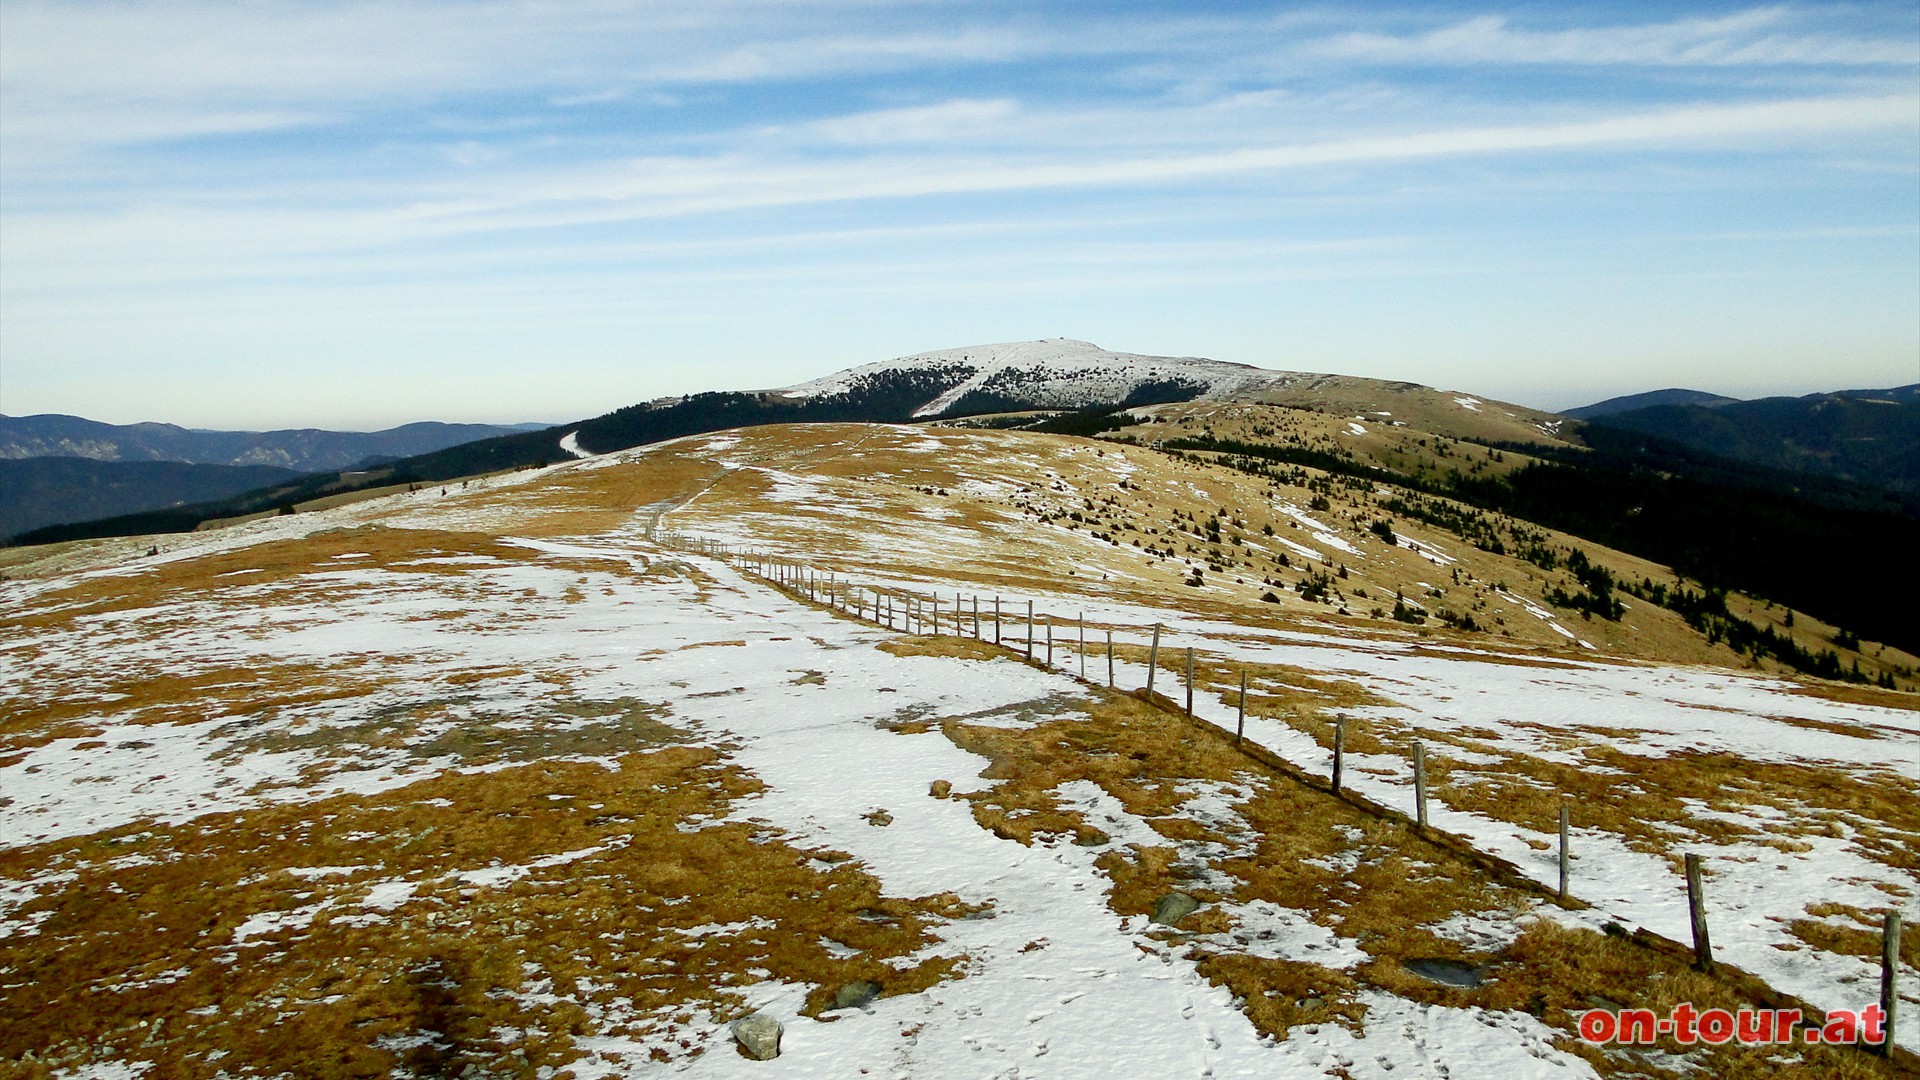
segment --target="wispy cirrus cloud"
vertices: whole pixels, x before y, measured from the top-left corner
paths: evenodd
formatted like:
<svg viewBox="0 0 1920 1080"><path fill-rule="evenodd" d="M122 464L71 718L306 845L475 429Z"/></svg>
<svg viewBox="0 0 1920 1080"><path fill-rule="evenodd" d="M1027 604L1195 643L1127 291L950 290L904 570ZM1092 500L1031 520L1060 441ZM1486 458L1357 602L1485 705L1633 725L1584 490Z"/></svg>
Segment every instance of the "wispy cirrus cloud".
<svg viewBox="0 0 1920 1080"><path fill-rule="evenodd" d="M1920 61L1920 37L1893 38L1836 32L1808 26L1790 7L1766 7L1713 18L1688 18L1652 24L1546 29L1523 28L1502 15L1484 15L1417 33L1399 35L1368 31L1339 34L1317 43L1312 49L1328 56L1388 63L1700 66L1869 66L1910 65Z"/></svg>
<svg viewBox="0 0 1920 1080"><path fill-rule="evenodd" d="M454 229L547 228L627 219L721 212L826 202L1127 186L1162 187L1226 177L1329 166L1416 161L1451 157L1667 147L1697 150L1759 140L1770 146L1865 132L1902 132L1920 115L1920 96L1821 98L1641 111L1563 122L1438 129L1288 145L1240 147L1209 153L1019 161L975 157L874 156L851 161L784 163L741 155L630 160L516 188L511 194L415 208L416 220L425 227Z"/></svg>

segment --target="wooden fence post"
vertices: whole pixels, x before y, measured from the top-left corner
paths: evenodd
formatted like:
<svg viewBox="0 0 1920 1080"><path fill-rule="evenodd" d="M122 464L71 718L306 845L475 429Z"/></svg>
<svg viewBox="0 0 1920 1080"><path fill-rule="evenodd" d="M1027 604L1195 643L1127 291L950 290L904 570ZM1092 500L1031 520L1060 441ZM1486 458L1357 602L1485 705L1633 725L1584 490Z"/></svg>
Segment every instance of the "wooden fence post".
<svg viewBox="0 0 1920 1080"><path fill-rule="evenodd" d="M1044 616L1046 633L1046 665L1050 670L1054 665L1054 645L1053 626L1050 614Z"/></svg>
<svg viewBox="0 0 1920 1080"><path fill-rule="evenodd" d="M1030 661L1033 657L1034 619L1033 600L1028 600L1027 605L1027 628L1025 638L1025 655Z"/></svg>
<svg viewBox="0 0 1920 1080"><path fill-rule="evenodd" d="M976 640L980 640L983 635L979 598L977 594L972 597L973 635Z"/></svg>
<svg viewBox="0 0 1920 1080"><path fill-rule="evenodd" d="M1562 902L1568 898L1570 861L1569 842L1570 810L1564 803L1559 810L1558 821L1559 843L1558 870L1558 897Z"/></svg>
<svg viewBox="0 0 1920 1080"><path fill-rule="evenodd" d="M1190 719L1193 715L1194 680L1193 675L1194 648L1187 647L1185 657L1185 713Z"/></svg>
<svg viewBox="0 0 1920 1080"><path fill-rule="evenodd" d="M1337 795L1341 790L1346 723L1344 717L1334 719L1334 733L1333 760L1331 784L1332 791Z"/></svg>
<svg viewBox="0 0 1920 1080"><path fill-rule="evenodd" d="M1107 684L1110 689L1115 686L1114 654L1112 630L1108 628L1106 632L1107 654Z"/></svg>
<svg viewBox="0 0 1920 1080"><path fill-rule="evenodd" d="M1244 726L1246 711L1247 684L1248 678L1246 671L1242 669L1235 740L1235 747L1241 746L1244 736Z"/></svg>
<svg viewBox="0 0 1920 1080"><path fill-rule="evenodd" d="M1157 655L1162 626L1156 622L1154 626L1150 648L1146 688L1148 698L1151 700L1157 669Z"/></svg>
<svg viewBox="0 0 1920 1080"><path fill-rule="evenodd" d="M1688 895L1690 922L1694 946L1696 965L1701 972L1710 973L1714 970L1704 902L1701 862L1701 856L1689 852L1684 858L1685 872Z"/></svg>
<svg viewBox="0 0 1920 1080"><path fill-rule="evenodd" d="M997 595L994 599L994 625L995 633L994 642L997 646L1002 644L1001 609L1001 598Z"/></svg>
<svg viewBox="0 0 1920 1080"><path fill-rule="evenodd" d="M1083 611L1079 616L1078 624L1079 636L1079 677L1083 682L1086 677L1085 668L1086 652L1085 629L1085 616Z"/></svg>
<svg viewBox="0 0 1920 1080"><path fill-rule="evenodd" d="M1424 830L1428 824L1426 793L1426 775L1423 744L1417 741L1413 744L1413 757L1417 821L1419 828Z"/></svg>
<svg viewBox="0 0 1920 1080"><path fill-rule="evenodd" d="M940 625L940 602L939 595L937 591L931 593L932 611L932 636L940 636L941 632Z"/></svg>
<svg viewBox="0 0 1920 1080"><path fill-rule="evenodd" d="M1896 973L1901 959L1901 916L1897 910L1889 910L1884 916L1880 996L1885 1040L1881 1045L1881 1054L1891 1057L1894 1044L1897 1001Z"/></svg>

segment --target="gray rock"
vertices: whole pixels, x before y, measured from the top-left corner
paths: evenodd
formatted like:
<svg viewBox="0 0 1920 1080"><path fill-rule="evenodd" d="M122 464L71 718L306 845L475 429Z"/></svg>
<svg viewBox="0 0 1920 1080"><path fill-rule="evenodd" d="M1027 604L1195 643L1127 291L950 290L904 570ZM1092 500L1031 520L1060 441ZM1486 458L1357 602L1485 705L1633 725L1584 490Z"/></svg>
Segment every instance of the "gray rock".
<svg viewBox="0 0 1920 1080"><path fill-rule="evenodd" d="M1429 981L1461 988L1476 988L1483 985L1486 968L1448 959L1402 959L1401 964L1404 969Z"/></svg>
<svg viewBox="0 0 1920 1080"><path fill-rule="evenodd" d="M1091 847L1105 845L1111 841L1111 837L1104 831L1090 827L1083 827L1078 833L1073 843L1078 846Z"/></svg>
<svg viewBox="0 0 1920 1080"><path fill-rule="evenodd" d="M865 981L848 983L837 990L834 997L833 1010L863 1007L877 998L880 988L877 984Z"/></svg>
<svg viewBox="0 0 1920 1080"><path fill-rule="evenodd" d="M1175 926L1183 919L1198 909L1200 905L1198 901L1185 893L1176 891L1166 894L1157 901L1151 918L1154 923L1171 926Z"/></svg>
<svg viewBox="0 0 1920 1080"><path fill-rule="evenodd" d="M757 1060L772 1060L779 1056L781 1039L784 1032L783 1025L773 1018L764 1014L758 1013L732 1022L729 1026L730 1032L748 1056Z"/></svg>

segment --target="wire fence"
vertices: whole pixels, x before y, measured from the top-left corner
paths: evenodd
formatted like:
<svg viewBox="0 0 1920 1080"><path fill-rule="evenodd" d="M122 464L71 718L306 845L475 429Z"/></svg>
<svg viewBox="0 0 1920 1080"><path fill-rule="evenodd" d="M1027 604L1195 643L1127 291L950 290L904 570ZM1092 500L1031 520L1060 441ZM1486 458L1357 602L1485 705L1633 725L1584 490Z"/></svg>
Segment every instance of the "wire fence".
<svg viewBox="0 0 1920 1080"><path fill-rule="evenodd" d="M1497 881L1571 910L1591 907L1572 893L1571 807L1563 802L1557 814L1557 884L1550 887L1504 857L1477 848L1469 838L1430 826L1425 746L1414 740L1408 763L1414 791L1408 809L1388 806L1351 789L1344 781L1346 728L1344 719L1333 720L1331 769L1327 778L1317 776L1245 735L1250 672L1241 667L1232 727L1195 712L1195 647L1168 648L1166 625L1096 624L1092 641L1084 611L1065 616L1039 608L1034 600L923 589L858 581L838 571L824 571L789 557L670 530L658 530L653 538L664 546L717 559L796 598L893 632L930 637L953 636L995 647L1021 661L1071 677L1088 686L1124 694L1181 717L1233 746L1274 773L1335 797L1372 816L1407 827L1428 842L1451 851ZM1642 928L1619 932L1628 940L1658 953L1690 959L1692 965L1767 1008L1800 1010L1805 1026L1824 1027L1827 1013L1806 1002L1775 990L1759 977L1713 958L1704 892L1704 858L1689 852L1684 855L1692 946ZM1901 916L1889 910L1882 925L1880 1006L1884 1017L1885 1042L1860 1048L1920 1068L1920 1057L1894 1045ZM1133 689L1118 685L1117 650L1137 648L1136 641L1146 648L1144 682ZM1165 651L1175 666L1168 677L1182 681L1182 702L1157 691ZM1095 675L1086 672L1089 656L1095 658Z"/></svg>

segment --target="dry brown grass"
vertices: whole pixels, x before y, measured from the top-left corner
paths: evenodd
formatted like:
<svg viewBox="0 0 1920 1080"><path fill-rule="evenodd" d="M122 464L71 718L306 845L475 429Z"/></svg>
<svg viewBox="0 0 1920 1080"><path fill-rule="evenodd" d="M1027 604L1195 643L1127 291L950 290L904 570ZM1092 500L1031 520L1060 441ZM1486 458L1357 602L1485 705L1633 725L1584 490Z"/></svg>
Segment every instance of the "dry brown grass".
<svg viewBox="0 0 1920 1080"><path fill-rule="evenodd" d="M910 635L886 640L875 646L882 651L898 656L921 656L983 660L1007 660L1006 652L988 642L982 642L966 637L944 634L939 636L927 635Z"/></svg>
<svg viewBox="0 0 1920 1080"><path fill-rule="evenodd" d="M416 560L449 555L480 555L514 564L539 558L538 553L484 533L371 526L321 531L300 539L268 542L145 568L133 573L89 578L37 596L29 609L10 615L1 625L19 629L70 628L81 618L152 608L183 600L220 601L233 590L248 590L247 604L259 604L261 587L284 584L312 572L388 568L404 564L407 572L458 575L471 571L470 565L422 563ZM330 581L328 590L336 596L346 587ZM361 552L368 558L347 560L336 557Z"/></svg>
<svg viewBox="0 0 1920 1080"><path fill-rule="evenodd" d="M0 700L0 747L17 750L100 731L95 719L109 715L114 722L180 724L272 714L285 708L369 695L392 681L362 665L326 666L302 663L261 663L245 668L219 667L186 674L137 675L116 673L88 679L83 693L53 693L61 687L42 683L24 688L27 693Z"/></svg>
<svg viewBox="0 0 1920 1080"><path fill-rule="evenodd" d="M457 1075L469 1064L509 1077L576 1059L574 1036L603 1033L633 1036L661 1056L695 1048L687 1027L697 1014L725 1019L743 1008L742 988L773 978L815 985L809 1008L819 1010L843 983L871 979L889 994L915 992L954 973L954 960L937 956L898 969L890 964L933 943L930 927L969 910L949 897L889 898L854 864L822 862L754 824L716 821L757 784L704 749L674 748L623 757L618 767L550 761L479 775L447 775L373 798L358 796L209 817L182 828L137 827L0 855L0 875L15 879L72 871L13 915L43 918L36 934L0 939L0 1013L35 1022L0 1024L0 1058L66 1065L101 1059L156 1063L155 1076L213 1076L218 1055L266 1074L383 1076L402 1066L427 1075ZM585 849L579 857L493 885L462 882L461 871L519 865ZM382 918L360 904L376 882L412 882L413 896ZM235 933L251 916L306 911L309 918L238 940ZM299 877L294 867L352 866L347 874ZM411 1049L391 1041L422 1032L439 1038ZM744 924L730 933L694 930L712 924ZM859 950L838 959L824 940Z"/></svg>
<svg viewBox="0 0 1920 1080"><path fill-rule="evenodd" d="M1404 548L1386 548L1365 532L1364 522L1386 515L1379 498L1306 470L1332 508L1317 515L1361 550L1356 554L1331 553L1326 568L1348 564L1332 605L1307 603L1290 590L1304 566L1296 553L1291 569L1279 569L1254 546L1280 551L1280 538L1314 541L1268 502L1274 497L1305 505L1313 491L1232 471L1203 454L1197 463L1145 449L1032 433L864 428L854 425L800 425L738 433L743 443L730 451L822 482L829 497L823 505L768 504L765 475L739 473L723 480L680 517L690 523L749 515L768 544L808 552L815 565L848 568L861 561L898 575L944 578L994 592L1083 588L1117 600L1231 610L1229 617L1259 624L1285 618L1325 621L1362 633L1388 624L1369 615L1399 591L1433 608L1473 614L1484 632L1453 631L1431 621L1419 634L1481 648L1493 643L1539 649L1542 657L1591 657L1520 607L1496 600L1495 583L1536 603L1566 576L1485 551L1434 527L1410 523L1406 530L1451 553L1465 581ZM1254 439L1261 425L1288 429L1263 439L1312 446L1352 445L1365 461L1444 472L1499 473L1525 464L1524 454L1491 452L1414 428L1380 429L1358 440L1344 429L1348 418L1257 406L1207 404L1155 408L1170 421L1116 433L1144 441L1202 433ZM1777 669L1710 644L1672 612L1636 601L1618 624L1557 610L1554 617L1607 655ZM1671 580L1667 568L1548 531L1551 544L1579 548L1622 580ZM947 528L970 539L965 566L941 561L919 545ZM1192 534L1191 525L1224 507L1237 523L1218 545ZM1512 419L1463 413L1444 395L1429 404L1446 423L1511 425ZM1870 675L1913 658L1869 649L1861 664ZM1188 563L1216 565L1203 590L1182 587ZM1824 649L1817 622L1804 619L1785 632ZM903 448L928 438L950 448L930 455ZM1122 454L1137 471L1123 489L1114 465ZM1001 485L1002 495L961 489L968 479ZM862 540L856 551L847 542L849 516L858 516ZM1032 559L1035 544L1051 551L1052 559ZM1147 554L1155 547L1173 549L1171 560ZM1761 607L1734 596L1735 610ZM1427 582L1441 588L1445 598L1429 597ZM1271 589L1279 603L1257 603Z"/></svg>
<svg viewBox="0 0 1920 1080"><path fill-rule="evenodd" d="M1811 918L1794 920L1789 928L1793 935L1817 950L1876 960L1882 956L1885 909L1869 910L1837 903L1818 903L1807 906L1806 912ZM1900 938L1902 956L1910 960L1920 956L1920 926L1903 921Z"/></svg>

